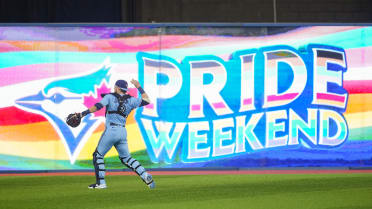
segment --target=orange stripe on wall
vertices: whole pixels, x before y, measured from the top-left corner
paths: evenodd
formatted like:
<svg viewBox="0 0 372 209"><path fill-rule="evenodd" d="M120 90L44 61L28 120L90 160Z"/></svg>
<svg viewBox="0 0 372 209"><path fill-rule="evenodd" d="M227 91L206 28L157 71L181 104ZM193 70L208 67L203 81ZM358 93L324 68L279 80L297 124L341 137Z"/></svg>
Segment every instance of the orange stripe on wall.
<svg viewBox="0 0 372 209"><path fill-rule="evenodd" d="M69 42L65 42L45 41L34 41L30 42L22 41L3 41L10 44L20 49L28 51L42 51L55 50L57 45L59 50L70 51L88 51L88 47L80 44L81 43Z"/></svg>
<svg viewBox="0 0 372 209"><path fill-rule="evenodd" d="M0 126L0 141L55 141L60 139L57 133L54 129L52 125L47 121L42 121L44 122L40 122L18 125ZM127 117L127 125L135 123L134 116L133 112ZM99 132L103 132L105 128L105 124L101 123L94 132L95 133Z"/></svg>
<svg viewBox="0 0 372 209"><path fill-rule="evenodd" d="M0 140L3 141L55 141L59 140L59 137L57 133L49 122L37 122L39 123L34 123L21 125L7 126L1 126L0 129ZM100 124L96 130L93 132L103 132L105 127L104 128L104 124Z"/></svg>
<svg viewBox="0 0 372 209"><path fill-rule="evenodd" d="M59 136L58 135L55 131L53 127L49 122L45 121L46 122L40 122L28 124L19 125L3 126L0 127L0 131L1 141L50 141L59 140Z"/></svg>
<svg viewBox="0 0 372 209"><path fill-rule="evenodd" d="M346 111L345 113L347 114L350 113L365 112L372 111L372 94L350 94L348 100Z"/></svg>

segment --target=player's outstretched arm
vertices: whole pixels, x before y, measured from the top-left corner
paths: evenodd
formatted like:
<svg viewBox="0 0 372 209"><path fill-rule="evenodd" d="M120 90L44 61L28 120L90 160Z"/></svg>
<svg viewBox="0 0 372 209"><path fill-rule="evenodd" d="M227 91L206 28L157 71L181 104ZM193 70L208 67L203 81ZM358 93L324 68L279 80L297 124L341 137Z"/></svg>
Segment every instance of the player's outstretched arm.
<svg viewBox="0 0 372 209"><path fill-rule="evenodd" d="M74 127L80 126L79 125L81 121L81 118L89 114L89 113L96 112L98 109L96 106L96 105L86 110L81 113L75 113L69 114L66 120L66 122L69 126Z"/></svg>
<svg viewBox="0 0 372 209"><path fill-rule="evenodd" d="M72 127L77 127L80 123L82 118L91 113L93 113L99 110L105 106L103 105L107 105L108 101L108 99L106 96L102 96L105 97L99 102L95 104L95 105L80 113L75 113L69 114L66 120L66 123Z"/></svg>
<svg viewBox="0 0 372 209"><path fill-rule="evenodd" d="M142 101L141 106L143 106L151 103L149 96L147 94L140 85L140 83L136 80L132 79L131 82L138 90L141 94L142 99L143 103Z"/></svg>
<svg viewBox="0 0 372 209"><path fill-rule="evenodd" d="M80 117L83 117L91 113L93 113L102 108L98 108L97 105L98 104L99 104L98 102L97 104L80 113L77 114L80 114Z"/></svg>
<svg viewBox="0 0 372 209"><path fill-rule="evenodd" d="M83 117L91 113L93 113L100 110L101 109L106 105L108 104L108 100L107 96L104 96L102 100L89 108L86 110L80 113L77 113L82 117Z"/></svg>

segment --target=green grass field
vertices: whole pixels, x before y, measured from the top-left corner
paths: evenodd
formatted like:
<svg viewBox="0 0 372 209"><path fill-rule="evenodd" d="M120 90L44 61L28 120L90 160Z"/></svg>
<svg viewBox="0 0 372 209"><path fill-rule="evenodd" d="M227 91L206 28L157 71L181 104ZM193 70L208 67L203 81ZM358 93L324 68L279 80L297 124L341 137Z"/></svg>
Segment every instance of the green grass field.
<svg viewBox="0 0 372 209"><path fill-rule="evenodd" d="M108 189L102 190L90 190L86 187L95 180L93 176L0 176L0 209L42 209L46 208L55 209L103 209L144 208L149 209L168 208L203 209L216 208L271 209L372 209L372 173L366 174L275 174L265 175L193 175L153 176L157 184L157 189L151 190L136 176L107 176Z"/></svg>

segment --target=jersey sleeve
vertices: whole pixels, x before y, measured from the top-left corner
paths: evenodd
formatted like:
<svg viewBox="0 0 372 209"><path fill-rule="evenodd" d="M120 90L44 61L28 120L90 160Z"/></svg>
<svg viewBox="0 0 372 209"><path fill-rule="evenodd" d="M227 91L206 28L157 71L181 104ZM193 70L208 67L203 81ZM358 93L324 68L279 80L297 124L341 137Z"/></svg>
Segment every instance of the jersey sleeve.
<svg viewBox="0 0 372 209"><path fill-rule="evenodd" d="M103 97L99 103L103 105L103 106L107 106L109 102L110 95L108 95L110 94L106 95Z"/></svg>
<svg viewBox="0 0 372 209"><path fill-rule="evenodd" d="M142 100L143 99L139 98L132 97L130 101L131 108L134 109L140 107L140 105Z"/></svg>

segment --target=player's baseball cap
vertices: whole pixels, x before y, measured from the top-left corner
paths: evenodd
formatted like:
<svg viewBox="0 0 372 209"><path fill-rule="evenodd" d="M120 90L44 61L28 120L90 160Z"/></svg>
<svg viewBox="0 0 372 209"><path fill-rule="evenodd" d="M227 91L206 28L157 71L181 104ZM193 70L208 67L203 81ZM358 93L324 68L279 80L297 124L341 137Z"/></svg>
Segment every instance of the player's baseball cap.
<svg viewBox="0 0 372 209"><path fill-rule="evenodd" d="M124 80L117 80L115 84L118 88L119 87L122 91L127 91L128 89L127 90L128 86L128 83Z"/></svg>

